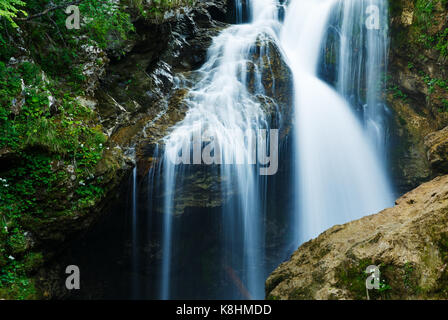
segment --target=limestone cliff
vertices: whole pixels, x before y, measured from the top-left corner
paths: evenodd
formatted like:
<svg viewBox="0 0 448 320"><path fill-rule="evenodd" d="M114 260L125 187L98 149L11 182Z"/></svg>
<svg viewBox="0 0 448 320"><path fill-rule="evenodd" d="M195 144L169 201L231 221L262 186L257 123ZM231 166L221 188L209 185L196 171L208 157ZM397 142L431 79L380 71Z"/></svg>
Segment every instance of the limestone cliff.
<svg viewBox="0 0 448 320"><path fill-rule="evenodd" d="M411 0L390 0L390 34L391 38L387 84L388 88L387 95L388 106L392 112L391 135L391 162L394 179L398 190L401 194L414 188L421 183L430 179L436 174L432 169L426 155L427 150L424 144L424 137L430 133L439 130L448 125L448 84L446 80L448 76L447 38L448 16L447 4L443 1Z"/></svg>

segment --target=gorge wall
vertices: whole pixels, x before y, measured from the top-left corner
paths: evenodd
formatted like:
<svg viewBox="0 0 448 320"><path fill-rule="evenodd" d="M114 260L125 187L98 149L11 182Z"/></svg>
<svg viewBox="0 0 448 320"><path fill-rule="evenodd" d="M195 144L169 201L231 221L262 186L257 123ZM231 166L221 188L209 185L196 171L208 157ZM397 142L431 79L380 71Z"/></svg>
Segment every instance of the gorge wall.
<svg viewBox="0 0 448 320"><path fill-rule="evenodd" d="M391 138L391 163L394 177L399 194L408 191L438 174L446 172L428 159L425 138L429 133L440 130L448 125L448 91L447 32L448 22L447 4L443 1L406 1L390 1L390 34L391 38L389 64L389 71L386 80L388 84L387 101L392 113Z"/></svg>
<svg viewBox="0 0 448 320"><path fill-rule="evenodd" d="M0 197L0 298L15 299L44 298L67 298L67 292L63 290L64 263L58 260L73 242L106 222L111 207L115 206L136 165L141 181L158 160L154 155L155 148L173 125L184 118L187 108L183 100L188 92L179 86L180 82L190 84L196 80L194 71L203 65L213 38L234 20L233 0L183 2L178 6L160 9L159 14L148 14L150 8L125 0L117 13L126 13L123 34L97 29L93 32L61 34L58 28L64 25L65 15L60 12L37 21L18 21L18 33L9 27L0 28L0 103ZM362 286L363 270L367 264L380 263L386 283L383 291L372 298L446 298L447 205L448 143L448 3L443 0L390 0L390 31L391 39L386 98L389 111L390 165L397 194L402 195L423 183L428 182L399 199L396 207L342 226L336 226L299 248L290 261L281 265L267 280L266 293L270 299L321 299L325 298L364 299L366 294ZM276 89L266 95L276 101L285 119L291 119L291 74L274 42L269 44L269 58L260 62L260 50L253 51L253 63L248 66L249 88L256 68L271 71L262 75L263 86ZM217 180L192 175L178 207L180 213L187 213L192 225L213 218L200 211L206 207L219 208L224 201L215 188ZM271 251L278 251L277 244L286 230L272 221L267 232ZM139 249L159 258L161 249L155 245ZM286 144L291 125L287 122L281 134L282 142ZM276 196L281 203L288 195L278 188ZM43 10L43 4L34 3L33 14ZM273 104L266 103L266 108L276 120ZM287 209L271 204L273 213ZM148 193L145 185L140 192Z"/></svg>

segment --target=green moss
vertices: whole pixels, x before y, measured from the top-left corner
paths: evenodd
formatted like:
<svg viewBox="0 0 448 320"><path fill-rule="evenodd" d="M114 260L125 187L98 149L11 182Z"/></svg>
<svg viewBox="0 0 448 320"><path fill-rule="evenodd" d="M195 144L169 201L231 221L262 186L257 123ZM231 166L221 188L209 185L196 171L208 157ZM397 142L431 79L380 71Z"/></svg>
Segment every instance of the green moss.
<svg viewBox="0 0 448 320"><path fill-rule="evenodd" d="M269 281L269 285L266 286L265 289L266 294L268 294L277 287L280 283L288 278L288 275L283 273L280 273L270 278L272 279Z"/></svg>
<svg viewBox="0 0 448 320"><path fill-rule="evenodd" d="M365 272L366 268L370 265L373 265L372 261L368 259L357 261L353 264L340 266L336 271L336 277L338 281L338 285L342 288L347 289L352 295L354 299L358 300L362 300L366 299L366 287L365 283L367 276Z"/></svg>
<svg viewBox="0 0 448 320"><path fill-rule="evenodd" d="M306 287L303 288L290 290L292 291L290 293L289 291L288 297L293 300L312 300L313 298L312 292L310 288Z"/></svg>
<svg viewBox="0 0 448 320"><path fill-rule="evenodd" d="M380 269L381 274L380 277L380 290L369 290L369 298L373 300L380 299L391 299L392 288L395 292L395 286L391 284L390 279L393 279L393 274L395 274L395 267L390 265L382 265L381 263L373 261L369 259L363 259L361 260L356 260L351 263L346 263L340 266L336 270L336 278L338 282L338 286L347 290L351 293L352 298L356 300L367 300L366 280L369 275L365 273L366 268L371 265L377 265Z"/></svg>
<svg viewBox="0 0 448 320"><path fill-rule="evenodd" d="M33 280L28 278L22 277L18 277L8 284L8 287L0 287L0 295L3 299L14 300L27 300L38 299L39 297L38 291Z"/></svg>
<svg viewBox="0 0 448 320"><path fill-rule="evenodd" d="M17 256L20 255L25 252L26 248L26 239L23 233L17 229L16 230L16 231L9 236L7 242L10 252L13 256Z"/></svg>
<svg viewBox="0 0 448 320"><path fill-rule="evenodd" d="M438 287L436 293L436 295L440 298L447 299L448 297L448 271L446 266L448 265L448 234L447 232L439 234L441 235L437 243L438 245L440 255L443 263L445 267L441 273L440 277L438 280Z"/></svg>
<svg viewBox="0 0 448 320"><path fill-rule="evenodd" d="M39 252L33 252L29 254L24 258L24 262L23 267L26 274L30 274L36 271L43 265L44 261L43 254Z"/></svg>
<svg viewBox="0 0 448 320"><path fill-rule="evenodd" d="M434 22L434 16L438 10L437 8L440 4L442 10L446 10L447 4L447 0L415 0L415 13L414 11L415 22L413 26L413 33L416 41L422 44L427 48L436 48L442 56L448 56L448 32L447 28L435 33L432 30Z"/></svg>

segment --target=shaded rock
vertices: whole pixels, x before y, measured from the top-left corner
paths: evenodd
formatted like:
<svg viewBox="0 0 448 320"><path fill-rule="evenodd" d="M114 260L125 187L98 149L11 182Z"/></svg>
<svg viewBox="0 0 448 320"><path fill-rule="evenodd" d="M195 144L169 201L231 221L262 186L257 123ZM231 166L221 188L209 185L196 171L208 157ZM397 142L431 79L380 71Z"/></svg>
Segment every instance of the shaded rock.
<svg viewBox="0 0 448 320"><path fill-rule="evenodd" d="M92 176L96 180L90 182L103 189L103 193L97 197L92 198L90 203L85 203L82 205L76 203L77 199L74 193L74 189L79 185L75 174L71 175L74 179L70 178L70 173L75 169L69 164L65 169L69 174L67 181L61 181L61 193L46 196L49 198L43 199L49 202L48 209L40 216L26 215L21 218L22 225L33 234L36 242L48 253L47 258L61 249L61 244L71 239L76 235L80 233L85 232L101 217L105 209L117 195L119 185L126 173L131 168L132 164L123 154L120 148L104 149L102 160L101 158ZM54 169L64 166L63 162L54 165Z"/></svg>
<svg viewBox="0 0 448 320"><path fill-rule="evenodd" d="M228 13L229 3L227 3L231 1L227 1L223 0L225 1L208 1L206 9L212 18L217 21L224 22L228 22Z"/></svg>
<svg viewBox="0 0 448 320"><path fill-rule="evenodd" d="M80 46L80 50L79 55L83 62L81 66L82 72L85 78L85 93L92 95L99 85L99 81L103 78L106 72L106 66L109 61L109 59L104 51L97 46L89 45L84 44Z"/></svg>
<svg viewBox="0 0 448 320"><path fill-rule="evenodd" d="M248 91L257 97L269 118L271 128L275 128L280 130L280 138L283 138L289 134L292 125L293 113L293 91L293 77L291 72L274 40L265 34L261 34L258 38L254 46L251 51L251 57L247 64L247 80Z"/></svg>
<svg viewBox="0 0 448 320"><path fill-rule="evenodd" d="M426 154L426 148L424 144L424 137L435 130L435 124L429 120L430 115L422 113L417 113L408 101L400 99L394 99L392 94L387 95L388 104L391 108L392 112L391 137L390 146L391 168L395 185L401 195L406 192L431 178L432 172Z"/></svg>
<svg viewBox="0 0 448 320"><path fill-rule="evenodd" d="M0 172L5 172L12 168L17 160L18 159L18 155L8 147L4 147L0 149L0 168L1 168Z"/></svg>
<svg viewBox="0 0 448 320"><path fill-rule="evenodd" d="M448 127L446 127L439 131L432 133L425 137L425 145L428 149L427 155L430 165L434 172L444 174L448 173Z"/></svg>
<svg viewBox="0 0 448 320"><path fill-rule="evenodd" d="M397 200L395 207L387 209L379 213L342 225L335 226L323 233L318 237L302 245L292 256L290 260L280 265L269 277L266 282L266 297L272 299L366 299L365 281L368 275L364 273L367 266L376 265L380 267L383 291L369 290L370 299L448 299L448 176L443 176L424 184Z"/></svg>
<svg viewBox="0 0 448 320"><path fill-rule="evenodd" d="M193 8L178 8L161 21L155 21L139 19L136 23L138 37L131 52L120 60L112 63L107 70L107 74L95 96L97 108L102 119L101 123L106 129L107 133L116 144L126 147L130 146L141 139L154 141L166 135L168 129L183 118L184 109L178 104L176 98L179 92L177 84L184 77L182 73L188 73L200 66L205 61L208 48L213 38L226 25L213 20L207 10L208 6L213 4L202 2ZM155 135L154 140L150 135Z"/></svg>
<svg viewBox="0 0 448 320"><path fill-rule="evenodd" d="M388 105L392 111L393 120L391 131L392 147L392 157L391 162L394 178L397 182L397 188L400 193L407 192L421 183L430 179L433 175L432 168L426 157L426 150L423 138L431 132L442 129L448 125L448 110L445 105L448 100L448 91L444 82L448 77L448 60L436 46L426 44L431 39L436 39L448 26L448 12L445 5L441 1L437 1L426 7L431 13L421 12L421 8L416 7L415 1L409 0L390 1L390 27L391 41L389 55L388 87L389 91L387 98ZM421 22L428 18L431 22L429 28L424 27Z"/></svg>

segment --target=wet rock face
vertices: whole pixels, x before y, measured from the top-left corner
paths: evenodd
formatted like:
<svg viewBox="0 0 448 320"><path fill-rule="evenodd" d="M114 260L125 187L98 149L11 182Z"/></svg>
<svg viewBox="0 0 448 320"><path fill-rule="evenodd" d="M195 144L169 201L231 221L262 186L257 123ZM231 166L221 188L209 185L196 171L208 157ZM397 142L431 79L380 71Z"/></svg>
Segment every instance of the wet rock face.
<svg viewBox="0 0 448 320"><path fill-rule="evenodd" d="M390 26L391 40L389 60L389 75L387 101L392 113L391 135L391 162L392 172L398 191L402 193L408 191L437 174L427 157L427 150L423 139L430 133L441 129L448 125L448 114L445 103L448 99L448 91L444 82L448 77L448 60L435 45L431 46L426 45L425 41L431 37L436 38L439 33L448 27L448 12L441 1L434 2L434 9L431 15L431 27L426 30L422 26L422 13L412 0L408 0L390 1Z"/></svg>
<svg viewBox="0 0 448 320"><path fill-rule="evenodd" d="M429 120L430 116L426 113L417 113L409 101L394 98L392 94L388 94L388 105L392 110L393 114L391 122L390 155L390 163L392 171L392 175L397 191L401 194L406 192L431 178L432 172L426 154L426 148L423 142L425 136L434 130L434 124Z"/></svg>
<svg viewBox="0 0 448 320"><path fill-rule="evenodd" d="M344 225L335 226L314 239L302 245L292 256L290 260L280 265L269 277L266 282L266 297L270 299L367 299L365 282L368 275L364 272L369 265L380 266L382 290L369 290L369 299L446 299L448 295L448 222L448 176L443 176L424 184L397 200L395 207Z"/></svg>
<svg viewBox="0 0 448 320"><path fill-rule="evenodd" d="M71 207L76 200L74 188L77 185L75 168L71 165L65 165L63 161L53 161L52 166L53 170L59 169L63 168L72 178L61 182L58 187L65 192L56 193L49 195L43 194L39 195L39 200L45 200L49 202L48 207L42 207L45 213L37 218L30 215L24 216L21 221L24 227L32 232L32 236L35 242L39 244L50 257L61 249L61 244L65 243L71 239L76 235L84 232L97 222L108 207L111 201L115 199L118 186L132 165L128 158L124 156L122 150L118 147L110 149L106 149L101 160L98 163L92 175L98 180L97 185L104 189L104 196L97 199L93 200L83 208L79 208L71 214L63 214L66 209Z"/></svg>
<svg viewBox="0 0 448 320"><path fill-rule="evenodd" d="M208 6L213 4L206 2L201 2L194 8L182 8L175 11L163 21L149 21L141 19L135 22L138 36L131 51L124 57L119 60L112 61L102 82L95 95L96 105L102 119L102 125L107 128L110 139L120 146L129 146L142 137L146 138L153 135L155 142L166 134L166 130L183 118L182 114L187 110L182 106L178 97L185 94L177 89L177 83L192 71L202 65L206 58L207 50L214 36L218 34L226 25L212 19L208 11Z"/></svg>
<svg viewBox="0 0 448 320"><path fill-rule="evenodd" d="M193 8L181 8L162 21L149 21L142 18L135 21L137 35L133 40L115 47L108 47L105 52L92 47L84 47L82 52L84 64L83 72L88 79L84 89L86 96L78 97L78 102L97 112L101 124L109 138L102 157L92 175L101 182L100 186L104 191L104 195L96 202L88 203L88 208L73 215L48 215L33 219L24 218L23 225L29 230L33 230L32 238L44 245L48 259L64 250L64 245L78 235L83 234L96 225L109 209L108 205L115 204L119 189L132 169L133 164L126 151L138 141L146 139L157 141L164 136L169 128L182 119L187 109L182 103L182 97L186 94L185 90L177 88L177 80L201 65L206 57L206 53L212 39L226 25L213 20L207 8L207 3L202 2ZM61 272L52 280L51 271L42 270L42 279L48 278L48 283L41 286L48 292L49 296L63 296L55 290L53 281L60 281ZM62 193L55 195L55 206L61 210L71 207L72 197ZM1 149L0 154L0 163L7 165L16 160L8 149ZM66 170L73 171L73 167Z"/></svg>
<svg viewBox="0 0 448 320"><path fill-rule="evenodd" d="M425 137L424 143L428 150L427 155L430 165L434 172L441 174L448 174L448 127L446 127L439 131L432 133Z"/></svg>
<svg viewBox="0 0 448 320"><path fill-rule="evenodd" d="M254 44L249 54L246 69L242 73L247 89L260 104L266 113L270 128L279 130L279 145L285 143L291 130L293 114L293 103L292 74L274 40L267 35L261 34ZM184 169L182 176L184 180L176 184L174 210L176 214L183 214L187 208L216 208L220 207L235 194L236 188L225 183L226 177L221 177L219 173L219 166L213 167L205 165L195 165ZM137 149L138 161L138 171L141 176L148 174L150 168L157 168L163 155L164 145L163 139L173 125L182 120L189 107L185 99L188 94L188 85L195 82L195 77L202 75L193 73L185 74L184 88L174 88L162 114L149 125L144 128L145 137L141 139ZM163 190L163 177L157 177L155 190ZM156 206L155 211L161 211L164 209ZM158 203L163 203L162 199L158 199ZM159 197L167 196L159 193Z"/></svg>
<svg viewBox="0 0 448 320"><path fill-rule="evenodd" d="M257 97L269 118L271 128L278 128L280 131L280 139L285 138L290 132L292 124L294 99L293 78L291 71L274 40L265 34L261 34L258 38L251 52L251 57L247 64L247 77L246 81L249 92ZM261 89L257 86L261 84ZM260 83L257 82L260 78Z"/></svg>

